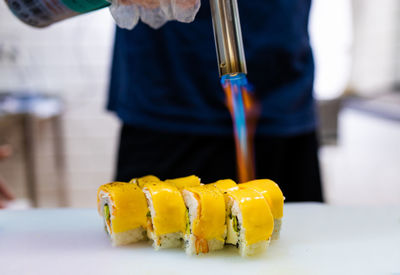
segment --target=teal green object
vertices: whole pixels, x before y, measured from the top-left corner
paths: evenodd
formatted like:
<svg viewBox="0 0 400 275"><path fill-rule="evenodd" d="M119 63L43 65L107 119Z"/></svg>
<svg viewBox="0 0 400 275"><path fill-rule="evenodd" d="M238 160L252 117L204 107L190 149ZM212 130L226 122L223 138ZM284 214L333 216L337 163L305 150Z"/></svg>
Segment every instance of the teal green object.
<svg viewBox="0 0 400 275"><path fill-rule="evenodd" d="M63 4L64 4L70 9L76 12L81 13L85 13L99 9L106 7L110 5L110 3L104 0L61 0Z"/></svg>

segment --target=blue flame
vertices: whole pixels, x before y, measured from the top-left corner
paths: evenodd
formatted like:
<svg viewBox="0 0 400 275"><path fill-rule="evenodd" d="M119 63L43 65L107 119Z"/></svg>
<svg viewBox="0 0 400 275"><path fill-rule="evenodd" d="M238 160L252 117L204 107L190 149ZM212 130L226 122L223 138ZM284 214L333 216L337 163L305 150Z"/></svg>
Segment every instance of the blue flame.
<svg viewBox="0 0 400 275"><path fill-rule="evenodd" d="M243 89L249 92L253 91L252 90L250 85L248 82L245 74L241 73L242 74L225 75L221 78L221 82L224 87L230 86L233 110L232 111L233 118L233 122L237 132L237 137L239 142L239 146L243 154L247 159L248 153L247 139L248 135L246 121L246 117L245 106L243 100Z"/></svg>

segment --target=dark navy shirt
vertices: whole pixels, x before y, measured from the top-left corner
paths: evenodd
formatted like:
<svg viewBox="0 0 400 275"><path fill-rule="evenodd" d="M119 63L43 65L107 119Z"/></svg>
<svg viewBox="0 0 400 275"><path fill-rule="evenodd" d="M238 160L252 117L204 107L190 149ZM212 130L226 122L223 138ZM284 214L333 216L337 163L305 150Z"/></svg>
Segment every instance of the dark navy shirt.
<svg viewBox="0 0 400 275"><path fill-rule="evenodd" d="M131 31L117 28L115 41L109 97L108 109L117 113L123 123L157 130L203 134L232 134L232 123L229 112L225 105L225 96L220 84L209 4L207 0L203 0L200 10L194 22L189 24L170 22L158 30L154 30L142 23ZM311 0L238 0L249 79L262 106L257 133L264 135L295 135L314 130L316 122L314 110L313 89L314 66L308 31L308 19Z"/></svg>

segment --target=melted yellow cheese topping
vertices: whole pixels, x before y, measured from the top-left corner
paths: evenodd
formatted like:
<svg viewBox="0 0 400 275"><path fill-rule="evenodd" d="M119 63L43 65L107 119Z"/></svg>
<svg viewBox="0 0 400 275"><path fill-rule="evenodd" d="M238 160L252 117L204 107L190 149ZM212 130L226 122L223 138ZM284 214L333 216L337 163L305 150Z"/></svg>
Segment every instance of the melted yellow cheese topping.
<svg viewBox="0 0 400 275"><path fill-rule="evenodd" d="M199 186L201 182L200 178L194 175L189 176L173 179L169 179L165 180L165 182L173 185L179 189L184 189L182 188L188 187Z"/></svg>
<svg viewBox="0 0 400 275"><path fill-rule="evenodd" d="M227 195L237 201L242 215L242 227L245 231L245 239L248 245L250 245L262 241L266 241L272 235L274 223L273 217L266 201L262 195L258 192L252 189L244 187L239 187L227 191Z"/></svg>
<svg viewBox="0 0 400 275"><path fill-rule="evenodd" d="M220 180L216 182L215 182L211 184L218 188L221 192L225 192L229 189L237 186L236 182L230 179L225 179L227 180Z"/></svg>
<svg viewBox="0 0 400 275"><path fill-rule="evenodd" d="M283 217L284 196L282 192L277 184L271 180L265 179L261 179L259 180L255 180L245 183L241 184L241 186L245 186L249 187L262 194L269 205L274 218L279 219Z"/></svg>
<svg viewBox="0 0 400 275"><path fill-rule="evenodd" d="M153 175L148 175L143 177L137 178L135 178L130 181L130 183L136 184L141 188L143 188L146 183L149 183L160 182L160 179L157 177Z"/></svg>
<svg viewBox="0 0 400 275"><path fill-rule="evenodd" d="M236 187L237 185L233 180L229 179L223 179L225 180L220 180L212 184L213 185L218 188L221 192L226 192L228 189Z"/></svg>
<svg viewBox="0 0 400 275"><path fill-rule="evenodd" d="M100 208L101 200L101 196L108 195L113 205L109 205L111 215L111 232L118 233L134 229L140 226L146 227L146 214L148 210L145 195L139 187L131 183L117 182L110 183L100 186L98 190L98 208Z"/></svg>
<svg viewBox="0 0 400 275"><path fill-rule="evenodd" d="M150 193L155 214L152 218L153 227L156 235L160 235L172 233L176 232L180 232L184 233L186 226L186 208L181 194L178 189L174 186L170 184L163 182L159 182L157 183L149 183L145 184L144 189Z"/></svg>
<svg viewBox="0 0 400 275"><path fill-rule="evenodd" d="M193 222L192 227L192 233L199 239L204 239L208 240L215 239L223 241L225 232L225 202L223 194L214 186L209 185L200 186L187 188L185 190L193 193L198 202L198 209L196 218Z"/></svg>

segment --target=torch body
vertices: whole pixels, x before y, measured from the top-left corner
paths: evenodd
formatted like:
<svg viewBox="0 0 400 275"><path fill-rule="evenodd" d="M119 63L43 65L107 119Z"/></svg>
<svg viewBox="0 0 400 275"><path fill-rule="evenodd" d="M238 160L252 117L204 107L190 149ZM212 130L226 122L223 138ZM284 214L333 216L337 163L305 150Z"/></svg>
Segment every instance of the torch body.
<svg viewBox="0 0 400 275"><path fill-rule="evenodd" d="M242 73L246 74L247 72L243 43L238 7L237 0L210 0L211 11L213 23L215 41L216 45L218 64L219 72L221 77L228 74L237 74Z"/></svg>

